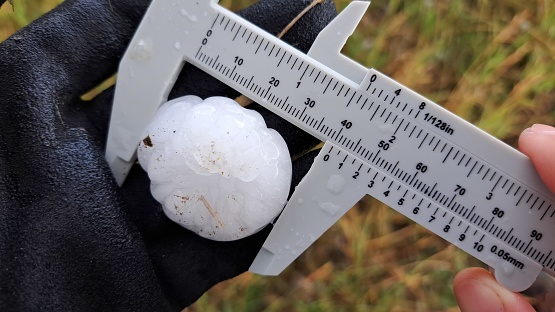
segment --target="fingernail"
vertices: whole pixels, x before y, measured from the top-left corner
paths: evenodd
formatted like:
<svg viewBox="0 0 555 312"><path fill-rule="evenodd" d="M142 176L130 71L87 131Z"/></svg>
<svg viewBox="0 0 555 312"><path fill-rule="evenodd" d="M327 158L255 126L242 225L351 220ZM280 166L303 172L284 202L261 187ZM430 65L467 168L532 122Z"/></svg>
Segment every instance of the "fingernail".
<svg viewBox="0 0 555 312"><path fill-rule="evenodd" d="M534 124L534 125L524 131L523 134L548 135L546 136L555 136L555 128L547 125L541 124Z"/></svg>

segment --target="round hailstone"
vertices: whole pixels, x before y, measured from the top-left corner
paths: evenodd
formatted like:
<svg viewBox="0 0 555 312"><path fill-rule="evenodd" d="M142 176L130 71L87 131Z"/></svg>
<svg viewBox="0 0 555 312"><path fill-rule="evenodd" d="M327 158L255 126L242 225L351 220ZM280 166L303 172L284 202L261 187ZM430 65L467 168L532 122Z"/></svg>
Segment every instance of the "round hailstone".
<svg viewBox="0 0 555 312"><path fill-rule="evenodd" d="M235 240L256 233L279 214L286 202L291 182L292 166L287 146L277 131L268 128L259 113L243 108L233 100L221 97L214 97L203 100L195 96L186 96L168 102L161 107L150 124L138 149L138 156L141 166L147 171L151 181L151 190L155 199L161 203L167 216L182 226L206 238L222 241Z"/></svg>

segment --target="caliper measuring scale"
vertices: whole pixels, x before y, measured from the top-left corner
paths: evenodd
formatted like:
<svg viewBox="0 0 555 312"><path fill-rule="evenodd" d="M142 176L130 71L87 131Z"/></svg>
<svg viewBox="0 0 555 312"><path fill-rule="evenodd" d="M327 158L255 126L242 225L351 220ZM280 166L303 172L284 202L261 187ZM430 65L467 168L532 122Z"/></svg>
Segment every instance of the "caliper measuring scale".
<svg viewBox="0 0 555 312"><path fill-rule="evenodd" d="M364 13L370 2L353 1L321 32L309 52L305 54L212 1L168 1L154 0L120 64L106 156L118 183L122 184L135 159L135 152L142 132L159 105L165 102L179 72L185 63L189 62L326 143L320 154L284 209L251 267L254 273L277 275L364 195L369 194L494 268L497 280L510 290L521 291L529 287L542 270L553 275L555 266L553 248L555 203L554 196L541 181L529 159L519 152L374 69L368 69L339 53ZM138 109L135 103L146 103Z"/></svg>

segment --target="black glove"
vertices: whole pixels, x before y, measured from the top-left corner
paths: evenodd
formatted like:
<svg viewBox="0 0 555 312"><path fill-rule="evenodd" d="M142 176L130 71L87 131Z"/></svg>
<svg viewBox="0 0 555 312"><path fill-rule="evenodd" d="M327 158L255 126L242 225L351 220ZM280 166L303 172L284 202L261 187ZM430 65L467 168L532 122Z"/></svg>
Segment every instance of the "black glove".
<svg viewBox="0 0 555 312"><path fill-rule="evenodd" d="M140 311L179 310L192 303L214 284L242 273L248 268L269 232L269 228L239 241L223 243L206 240L171 222L150 195L148 177L138 166L134 167L122 189L117 186L104 159L104 149L114 90L107 90L90 102L81 102L79 96L115 72L120 58L150 1L138 0L68 0L0 45L0 311L34 311L117 310ZM240 14L274 34L278 33L312 0L263 0ZM308 49L318 33L335 15L335 6L330 0L314 8L285 35L284 40L304 51ZM189 65L179 77L170 98L191 94L206 97L220 95L235 97L238 93ZM293 156L318 143L315 139L259 106L254 105L270 127L279 131L287 142ZM313 153L294 161L292 185L296 185L312 163Z"/></svg>

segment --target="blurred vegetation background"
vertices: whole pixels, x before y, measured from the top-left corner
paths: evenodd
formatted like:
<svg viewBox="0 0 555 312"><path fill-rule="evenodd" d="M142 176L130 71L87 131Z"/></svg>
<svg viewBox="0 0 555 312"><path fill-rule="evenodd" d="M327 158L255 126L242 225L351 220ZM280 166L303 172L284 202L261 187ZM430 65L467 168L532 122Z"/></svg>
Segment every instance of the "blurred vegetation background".
<svg viewBox="0 0 555 312"><path fill-rule="evenodd" d="M344 53L368 67L374 67L438 103L500 139L515 147L519 132L534 123L555 124L555 0L374 0L358 29L345 46ZM247 273L215 286L186 311L459 311L450 286L454 276L462 268L481 264L463 252L371 198L365 198L347 214L279 277L263 277ZM0 41L57 5L62 0L15 0L12 7L7 1L0 10ZM221 4L234 10L245 7L254 0L221 0ZM339 11L346 6L350 0L335 0Z"/></svg>

